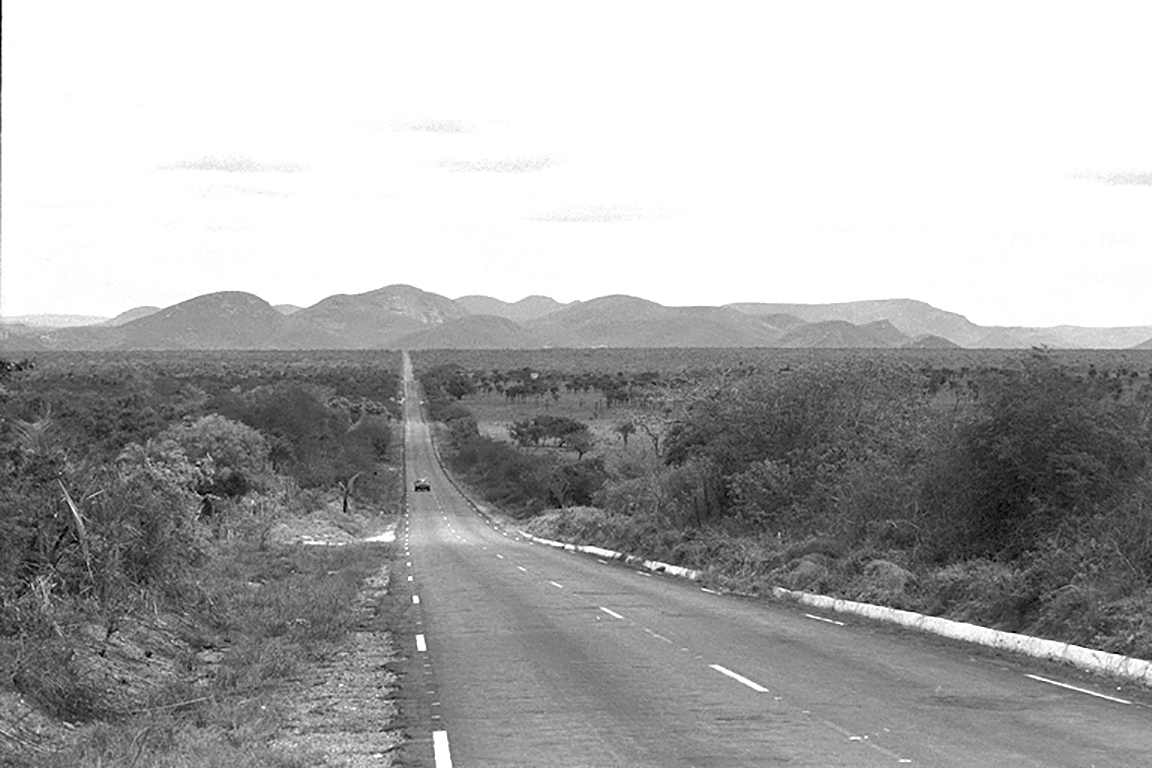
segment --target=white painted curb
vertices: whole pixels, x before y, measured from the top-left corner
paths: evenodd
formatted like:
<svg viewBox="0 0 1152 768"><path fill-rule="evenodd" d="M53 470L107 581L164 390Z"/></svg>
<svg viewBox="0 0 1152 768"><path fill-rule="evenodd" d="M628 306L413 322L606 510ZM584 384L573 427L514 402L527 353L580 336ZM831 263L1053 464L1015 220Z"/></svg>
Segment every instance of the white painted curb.
<svg viewBox="0 0 1152 768"><path fill-rule="evenodd" d="M817 608L858 615L873 619L897 624L925 632L1022 654L1032 657L1069 663L1081 669L1096 673L1102 673L1152 686L1152 661L1128 657L1062 642L1002 631L967 623L881 606L778 588L773 588L772 595L780 599L787 599Z"/></svg>
<svg viewBox="0 0 1152 768"><path fill-rule="evenodd" d="M1072 644L992 629L986 627L898 609L791 590L777 587L772 590L773 597L840 613L854 614L875 620L898 624L916 630L1038 658L1068 663L1084 670L1134 681L1152 687L1152 661L1123 656ZM591 554L607 559L619 560L649 569L695 580L699 579L701 572L636 557L598 547L577 545L540 538L519 530L521 535L533 541L554 547Z"/></svg>
<svg viewBox="0 0 1152 768"><path fill-rule="evenodd" d="M531 541L570 551L576 551L597 556L602 558L622 561L628 564L640 566L652 571L665 573L692 580L698 580L702 572L651 560L644 560L640 558L600 547L569 544L537 537L519 529L520 534Z"/></svg>

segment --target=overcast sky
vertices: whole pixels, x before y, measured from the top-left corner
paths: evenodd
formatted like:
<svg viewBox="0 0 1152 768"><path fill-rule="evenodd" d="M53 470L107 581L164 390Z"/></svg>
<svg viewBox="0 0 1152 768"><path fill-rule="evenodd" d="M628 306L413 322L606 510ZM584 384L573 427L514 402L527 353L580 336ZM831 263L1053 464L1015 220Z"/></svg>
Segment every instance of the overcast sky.
<svg viewBox="0 0 1152 768"><path fill-rule="evenodd" d="M149 2L8 0L3 12L2 314L67 313L111 316L140 304L164 306L215 290L244 290L274 302L308 306L327 296L405 282L452 298L477 293L512 301L538 293L566 302L622 292L670 305L916 298L988 325L1152 325L1152 3L1064 2L591 2Z"/></svg>

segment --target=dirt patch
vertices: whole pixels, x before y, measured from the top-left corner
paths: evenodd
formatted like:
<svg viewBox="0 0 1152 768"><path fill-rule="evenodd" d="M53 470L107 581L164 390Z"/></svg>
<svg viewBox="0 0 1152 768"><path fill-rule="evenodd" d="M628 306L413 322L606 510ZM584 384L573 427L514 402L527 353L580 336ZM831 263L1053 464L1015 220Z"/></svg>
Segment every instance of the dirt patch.
<svg viewBox="0 0 1152 768"><path fill-rule="evenodd" d="M295 544L336 546L357 543L368 539L387 540L387 534L395 529L395 520L355 513L343 513L339 502L330 502L325 508L305 517L293 518L279 522L269 531L268 542L272 545L286 545Z"/></svg>

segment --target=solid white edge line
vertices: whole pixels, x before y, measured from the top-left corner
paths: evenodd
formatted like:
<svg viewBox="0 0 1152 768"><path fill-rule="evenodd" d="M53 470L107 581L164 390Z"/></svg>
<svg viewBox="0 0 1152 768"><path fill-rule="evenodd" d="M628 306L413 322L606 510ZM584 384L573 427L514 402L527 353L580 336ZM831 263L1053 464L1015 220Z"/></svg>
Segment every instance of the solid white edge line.
<svg viewBox="0 0 1152 768"><path fill-rule="evenodd" d="M768 689L749 679L718 664L710 664L710 668L733 679L758 692L765 693L769 692Z"/></svg>
<svg viewBox="0 0 1152 768"><path fill-rule="evenodd" d="M599 608L600 611L604 612L613 617L621 620L625 617L605 607L601 606Z"/></svg>
<svg viewBox="0 0 1152 768"><path fill-rule="evenodd" d="M416 634L416 646L417 652L427 652L427 647L425 637L423 634Z"/></svg>
<svg viewBox="0 0 1152 768"><path fill-rule="evenodd" d="M832 624L843 627L847 625L843 622L842 622L824 617L806 613L805 616L812 619Z"/></svg>
<svg viewBox="0 0 1152 768"><path fill-rule="evenodd" d="M1121 704L1132 705L1131 701L1096 692L1088 689L1082 688L1036 675L1030 674L1024 675L1031 679L1064 688Z"/></svg>
<svg viewBox="0 0 1152 768"><path fill-rule="evenodd" d="M452 768L452 763L447 732L442 730L433 732L434 763L436 768Z"/></svg>

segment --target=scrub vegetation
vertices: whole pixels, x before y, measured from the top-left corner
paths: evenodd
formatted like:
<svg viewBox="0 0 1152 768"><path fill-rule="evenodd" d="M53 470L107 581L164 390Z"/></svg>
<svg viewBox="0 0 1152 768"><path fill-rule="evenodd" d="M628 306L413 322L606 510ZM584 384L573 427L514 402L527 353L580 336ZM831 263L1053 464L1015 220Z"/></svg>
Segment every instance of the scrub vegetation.
<svg viewBox="0 0 1152 768"><path fill-rule="evenodd" d="M705 571L717 583L756 593L777 586L827 593L1019 631L1152 659L1152 358L1146 353L1052 352L1040 349L1024 352L923 351L718 352L709 367L706 351L686 351L680 368L665 351L659 359L608 351L598 367L595 353L538 352L533 364L503 367L498 353L418 353L413 355L451 467L461 479L539 535L616 549ZM557 436L533 438L559 419L580 421L592 443L576 449ZM518 365L531 353L508 353L508 361Z"/></svg>
<svg viewBox="0 0 1152 768"><path fill-rule="evenodd" d="M285 532L300 518L313 517L351 543L360 540L395 513L402 489L397 405L399 357L385 353L336 355L224 353L87 355L53 353L22 362L0 361L0 765L65 766L312 766L317 756L269 745L287 715L278 691L305 667L325 659L357 622L356 596L387 556L387 545L362 543L339 547L293 546Z"/></svg>

